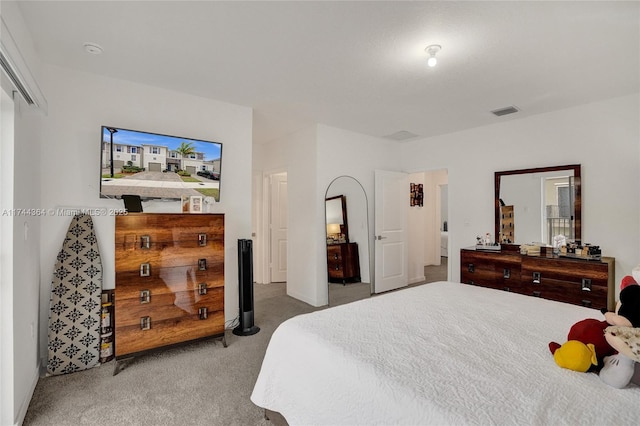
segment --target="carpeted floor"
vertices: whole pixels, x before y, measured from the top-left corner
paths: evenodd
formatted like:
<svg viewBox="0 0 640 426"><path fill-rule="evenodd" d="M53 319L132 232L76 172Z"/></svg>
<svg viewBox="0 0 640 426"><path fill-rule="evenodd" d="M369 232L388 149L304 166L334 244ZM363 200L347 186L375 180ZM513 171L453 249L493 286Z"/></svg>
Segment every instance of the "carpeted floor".
<svg viewBox="0 0 640 426"><path fill-rule="evenodd" d="M269 413L270 421L264 419L264 410L252 404L249 398L259 371L269 339L277 326L288 318L319 309L286 295L285 283L254 285L255 323L262 330L254 336L235 337L228 329L226 336L228 347L224 348L219 340L207 340L161 351L121 362L123 369L114 377L114 361L86 371L66 375L41 378L37 385L24 422L24 426L39 425L241 425L281 426L287 422L276 413ZM426 282L446 279L447 268L445 257L442 266L425 268ZM331 304L333 306L361 298L352 294L337 297ZM336 289L350 291L356 287L336 285ZM363 291L369 293L368 284L361 284Z"/></svg>
<svg viewBox="0 0 640 426"><path fill-rule="evenodd" d="M244 425L281 425L286 423L279 415L270 414L271 422L264 419L264 411L252 404L249 398L259 371L266 347L273 331L285 319L317 309L285 295L285 284L254 285L255 309L255 323L262 330L254 336L235 336L228 329L226 337L229 346L225 349L219 340L207 340L123 361L123 370L113 377L114 361L86 371L66 375L41 378L38 382L23 425Z"/></svg>
<svg viewBox="0 0 640 426"><path fill-rule="evenodd" d="M329 306L335 306L371 297L372 293L371 287L369 283L350 283L346 284L334 283L329 283ZM446 281L448 277L448 257L441 257L441 265L432 265L424 267L425 280L408 285L411 287L437 281Z"/></svg>

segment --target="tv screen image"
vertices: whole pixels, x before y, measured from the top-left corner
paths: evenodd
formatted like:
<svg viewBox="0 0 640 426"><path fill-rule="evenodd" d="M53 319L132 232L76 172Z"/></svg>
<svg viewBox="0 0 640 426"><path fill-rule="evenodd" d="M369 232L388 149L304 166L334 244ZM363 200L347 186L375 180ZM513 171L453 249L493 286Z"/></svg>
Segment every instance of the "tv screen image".
<svg viewBox="0 0 640 426"><path fill-rule="evenodd" d="M121 199L123 195L137 195L143 200L160 199L179 200L190 196L211 197L217 202L220 198L222 144L218 142L179 137L107 126L102 126L101 132L100 197Z"/></svg>

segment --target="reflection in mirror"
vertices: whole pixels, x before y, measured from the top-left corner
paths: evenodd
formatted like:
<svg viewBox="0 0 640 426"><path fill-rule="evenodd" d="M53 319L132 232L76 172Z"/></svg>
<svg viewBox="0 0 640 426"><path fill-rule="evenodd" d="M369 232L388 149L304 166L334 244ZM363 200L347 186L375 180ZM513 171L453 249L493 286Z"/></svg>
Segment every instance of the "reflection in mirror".
<svg viewBox="0 0 640 426"><path fill-rule="evenodd" d="M326 219L327 244L349 243L348 221L346 205L346 196L342 195L325 199Z"/></svg>
<svg viewBox="0 0 640 426"><path fill-rule="evenodd" d="M505 244L540 243L546 245L553 245L564 240L581 240L581 198L580 165L560 166L495 172L495 240Z"/></svg>
<svg viewBox="0 0 640 426"><path fill-rule="evenodd" d="M330 306L334 306L369 297L371 293L370 253L369 244L368 201L363 187L355 178L348 176L340 176L332 181L325 194L325 206L327 237L328 302Z"/></svg>

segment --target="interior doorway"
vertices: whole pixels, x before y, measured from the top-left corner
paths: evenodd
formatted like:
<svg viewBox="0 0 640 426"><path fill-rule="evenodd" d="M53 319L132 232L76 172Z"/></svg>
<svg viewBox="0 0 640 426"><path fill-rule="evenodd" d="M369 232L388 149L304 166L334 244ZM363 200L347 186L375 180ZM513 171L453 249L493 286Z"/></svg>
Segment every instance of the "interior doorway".
<svg viewBox="0 0 640 426"><path fill-rule="evenodd" d="M448 212L448 169L417 172L409 174L409 181L415 185L421 185L424 201L422 205L416 205L409 207L408 219L409 235L409 271L410 285L414 285L437 281L448 280L450 272L448 263L449 239Z"/></svg>

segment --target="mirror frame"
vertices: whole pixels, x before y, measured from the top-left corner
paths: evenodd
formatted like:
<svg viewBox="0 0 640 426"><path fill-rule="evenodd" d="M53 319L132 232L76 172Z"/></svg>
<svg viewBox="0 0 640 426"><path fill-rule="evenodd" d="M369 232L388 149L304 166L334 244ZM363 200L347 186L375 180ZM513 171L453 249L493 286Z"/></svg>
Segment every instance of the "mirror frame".
<svg viewBox="0 0 640 426"><path fill-rule="evenodd" d="M342 232L345 236L346 243L349 243L349 236L348 223L346 205L346 199L345 195L339 195L333 197L325 198L325 206L327 201L338 199L342 200L341 201L341 205L343 222L342 227ZM326 217L326 206L325 208L325 219ZM326 231L326 225L325 228ZM329 224L324 224L327 225Z"/></svg>
<svg viewBox="0 0 640 426"><path fill-rule="evenodd" d="M575 240L582 241L581 232L581 168L580 164L574 164L572 165L566 165L524 169L495 172L494 180L495 184L495 197L494 201L495 219L495 228L494 241L499 242L500 232L500 178L503 176L523 174L549 172L567 170L572 170L574 175L574 186L575 190L574 209L574 226ZM513 243L515 246L520 244Z"/></svg>

